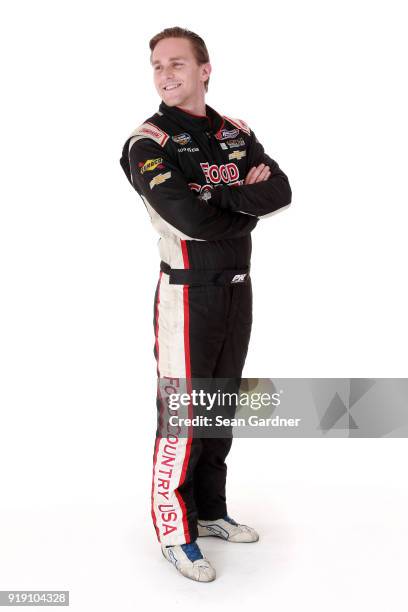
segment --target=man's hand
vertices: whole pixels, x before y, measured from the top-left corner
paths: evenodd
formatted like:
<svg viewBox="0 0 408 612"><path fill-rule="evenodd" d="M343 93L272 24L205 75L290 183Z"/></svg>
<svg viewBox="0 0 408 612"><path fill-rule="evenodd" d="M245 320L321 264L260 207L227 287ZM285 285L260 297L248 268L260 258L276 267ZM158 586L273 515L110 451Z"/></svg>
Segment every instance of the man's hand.
<svg viewBox="0 0 408 612"><path fill-rule="evenodd" d="M269 179L271 172L269 167L262 163L262 164L252 167L249 171L245 179L244 184L246 185L264 181Z"/></svg>

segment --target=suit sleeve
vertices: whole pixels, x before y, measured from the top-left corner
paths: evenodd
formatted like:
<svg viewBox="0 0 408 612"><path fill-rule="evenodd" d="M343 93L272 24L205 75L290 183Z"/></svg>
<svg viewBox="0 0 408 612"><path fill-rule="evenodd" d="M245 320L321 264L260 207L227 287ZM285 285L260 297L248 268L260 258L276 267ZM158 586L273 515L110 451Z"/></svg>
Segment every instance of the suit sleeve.
<svg viewBox="0 0 408 612"><path fill-rule="evenodd" d="M268 180L248 185L242 185L229 187L225 186L216 189L217 194L213 201L221 208L236 212L237 211L260 217L268 216L283 208L288 206L291 202L292 193L287 176L280 168L277 162L266 154L262 145L251 130L250 139L247 148L248 169L263 163L270 167L271 174Z"/></svg>
<svg viewBox="0 0 408 612"><path fill-rule="evenodd" d="M142 196L161 218L181 233L183 238L210 241L242 237L250 233L258 222L257 218L226 210L210 205L196 196L190 189L180 169L167 153L165 148L150 139L143 139L134 142L129 151L129 180L138 193ZM120 164L124 169L123 156Z"/></svg>

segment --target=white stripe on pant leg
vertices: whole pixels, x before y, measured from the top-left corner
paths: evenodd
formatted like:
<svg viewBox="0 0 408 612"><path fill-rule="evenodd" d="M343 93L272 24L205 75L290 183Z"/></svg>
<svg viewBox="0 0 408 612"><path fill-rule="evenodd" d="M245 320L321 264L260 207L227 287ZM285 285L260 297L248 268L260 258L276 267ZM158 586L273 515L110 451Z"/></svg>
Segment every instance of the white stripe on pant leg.
<svg viewBox="0 0 408 612"><path fill-rule="evenodd" d="M180 544L185 542L185 535L183 521L183 510L174 491L179 485L189 438L170 436L160 439L154 471L153 484L153 506L161 542L166 545ZM185 386L186 371L185 366L184 323L184 302L182 285L169 285L169 276L163 273L160 285L159 305L157 310L158 320L158 334L160 386L163 401L166 393L164 379L168 379L168 387L176 388L176 393L183 393L187 391L179 386Z"/></svg>

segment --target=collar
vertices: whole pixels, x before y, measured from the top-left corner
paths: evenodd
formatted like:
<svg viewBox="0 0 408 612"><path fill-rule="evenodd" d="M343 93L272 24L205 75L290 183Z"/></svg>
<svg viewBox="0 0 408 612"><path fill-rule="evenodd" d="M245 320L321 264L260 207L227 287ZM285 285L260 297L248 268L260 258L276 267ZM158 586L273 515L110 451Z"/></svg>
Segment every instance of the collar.
<svg viewBox="0 0 408 612"><path fill-rule="evenodd" d="M209 131L218 132L224 125L224 119L213 109L210 106L206 105L206 115L195 115L176 106L171 107L167 105L162 101L159 107L159 111L164 115L176 123L182 127L180 128L190 131L199 131L204 132Z"/></svg>

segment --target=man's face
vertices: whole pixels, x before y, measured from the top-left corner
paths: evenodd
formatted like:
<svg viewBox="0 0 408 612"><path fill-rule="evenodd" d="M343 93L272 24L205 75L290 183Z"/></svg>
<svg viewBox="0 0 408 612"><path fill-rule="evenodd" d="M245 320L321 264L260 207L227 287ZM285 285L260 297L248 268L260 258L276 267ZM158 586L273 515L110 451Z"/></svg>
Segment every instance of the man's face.
<svg viewBox="0 0 408 612"><path fill-rule="evenodd" d="M205 94L204 82L208 79L211 69L211 65L207 63L200 66L196 61L191 43L188 39L180 38L167 38L158 42L152 54L151 61L153 68L155 86L162 100L169 106L178 106L187 108L203 99Z"/></svg>

